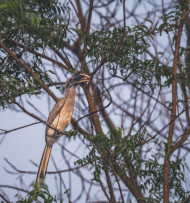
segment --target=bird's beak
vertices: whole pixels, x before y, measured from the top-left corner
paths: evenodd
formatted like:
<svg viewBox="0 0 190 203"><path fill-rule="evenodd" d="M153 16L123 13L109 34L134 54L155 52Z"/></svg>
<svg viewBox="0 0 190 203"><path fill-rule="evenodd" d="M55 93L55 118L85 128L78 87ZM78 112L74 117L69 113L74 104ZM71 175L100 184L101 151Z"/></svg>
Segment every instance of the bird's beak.
<svg viewBox="0 0 190 203"><path fill-rule="evenodd" d="M89 82L90 81L90 77L87 75L82 73L79 73L75 74L75 75L73 79L73 85L77 85L82 83Z"/></svg>

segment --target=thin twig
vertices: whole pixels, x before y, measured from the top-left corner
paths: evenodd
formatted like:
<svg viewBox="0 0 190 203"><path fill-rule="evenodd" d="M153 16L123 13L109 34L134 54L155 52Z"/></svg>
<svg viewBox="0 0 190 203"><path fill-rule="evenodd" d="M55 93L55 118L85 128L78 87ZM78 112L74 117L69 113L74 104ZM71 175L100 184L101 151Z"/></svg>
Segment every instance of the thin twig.
<svg viewBox="0 0 190 203"><path fill-rule="evenodd" d="M16 100L9 95L6 90L0 82L0 87L8 98L12 101L11 102L15 104L25 113L39 121L45 124L50 128L58 132L59 133L67 136L68 134L69 133L65 131L63 132L58 129L50 124L50 123L43 120L34 114L30 112L27 110L17 102L16 101Z"/></svg>
<svg viewBox="0 0 190 203"><path fill-rule="evenodd" d="M4 196L0 194L0 196L6 203L10 203L11 202L7 200Z"/></svg>
<svg viewBox="0 0 190 203"><path fill-rule="evenodd" d="M169 201L169 196L170 192L169 183L170 179L169 175L170 171L170 159L172 151L171 150L172 143L174 132L174 131L176 116L177 94L177 69L179 57L180 42L184 24L182 21L178 29L178 33L177 35L175 49L173 63L173 72L172 91L172 105L171 114L170 118L171 122L169 127L168 142L167 150L165 150L164 166L163 175L163 201L164 203L168 203Z"/></svg>
<svg viewBox="0 0 190 203"><path fill-rule="evenodd" d="M107 88L104 86L106 90L107 91L110 98L110 102L105 106L98 110L92 112L80 118L76 121L77 123L84 118L94 114L98 112L103 110L104 109L108 108L110 106L112 102L112 98Z"/></svg>
<svg viewBox="0 0 190 203"><path fill-rule="evenodd" d="M124 37L123 35L124 39L127 33L126 30L126 20L125 7L125 0L123 0L123 13L124 27Z"/></svg>
<svg viewBox="0 0 190 203"><path fill-rule="evenodd" d="M22 129L27 127L41 123L41 121L37 121L39 122L36 122L26 125L19 127L9 130L6 130L0 129L1 130L5 132L1 132L0 135L3 134L7 134L14 131Z"/></svg>
<svg viewBox="0 0 190 203"><path fill-rule="evenodd" d="M49 94L57 103L58 99L54 94L45 84L40 78L37 72L33 72L33 71L29 66L29 65L24 62L20 59L7 47L3 44L1 40L1 35L0 37L0 47L6 52L19 64L35 79L37 79L40 83L41 85L48 94Z"/></svg>

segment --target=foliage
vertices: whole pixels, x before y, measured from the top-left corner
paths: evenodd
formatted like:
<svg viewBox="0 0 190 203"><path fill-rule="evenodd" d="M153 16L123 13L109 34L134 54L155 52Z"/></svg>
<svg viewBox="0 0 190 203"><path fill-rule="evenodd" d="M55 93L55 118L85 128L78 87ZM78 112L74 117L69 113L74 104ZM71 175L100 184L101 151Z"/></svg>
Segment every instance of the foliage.
<svg viewBox="0 0 190 203"><path fill-rule="evenodd" d="M173 76L172 72L172 68L162 63L155 57L151 54L149 50L150 46L150 40L154 40L155 33L160 33L161 36L165 32L168 34L176 29L176 27L183 15L180 7L176 6L172 11L163 15L159 23L152 29L153 22L147 18L145 22L139 24L132 27L127 26L126 29L127 34L125 37L123 28L114 28L113 30L101 31L96 31L91 34L88 41L88 56L93 57L95 61L100 61L102 60L106 62L113 75L116 75L118 71L119 71L124 81L131 77L132 77L135 82L148 86L153 90L154 89L154 85L155 78L157 83L156 86L170 86L172 82ZM147 53L148 57L144 58ZM186 55L189 52L185 52ZM184 51L184 48L181 49ZM160 53L161 55L164 53Z"/></svg>
<svg viewBox="0 0 190 203"><path fill-rule="evenodd" d="M55 196L54 198L50 193L48 189L48 186L44 184L42 186L39 190L38 186L35 184L33 184L33 190L32 190L28 193L26 198L20 199L22 200L17 201L17 203L31 203L35 201L37 201L37 197L39 200L39 198L43 200L45 202L49 203L58 202Z"/></svg>
<svg viewBox="0 0 190 203"><path fill-rule="evenodd" d="M106 61L111 71L116 75L119 70L123 80L127 80L130 77L134 78L134 81L138 83L142 83L153 88L152 83L154 78L156 78L159 85L160 79L163 75L169 79L173 76L171 70L162 64L161 64L155 59L142 59L143 54L148 53L149 43L143 38L148 36L141 30L145 29L148 30L150 29L143 24L132 28L128 27L127 30L128 33L126 38L123 35L124 30L119 28L112 31L109 30L104 32L100 32L98 31L93 33L90 37L88 51L88 57L94 57L95 60L100 61L101 59Z"/></svg>
<svg viewBox="0 0 190 203"><path fill-rule="evenodd" d="M153 155L147 159L142 159L139 155L139 153L136 147L137 144L142 141L142 136L138 135L130 135L126 137L122 138L122 133L121 128L116 130L108 133L108 136L96 135L93 140L92 144L88 144L87 146L90 152L85 158L77 160L75 164L82 166L87 164L85 163L91 164L94 168L93 176L92 180L100 182L100 176L104 174L108 168L112 174L113 169L108 161L105 162L105 158L107 161L108 159L99 155L102 151L105 156L107 152L111 152L109 159L112 164L112 160L116 161L123 171L123 173L127 173L130 175L131 172L142 182L139 189L142 190L143 193L148 191L147 198L143 199L147 201L159 202L162 200L163 190L163 169L164 165L158 160L160 159L158 155ZM184 170L185 172L184 160L176 158L174 155L174 160L170 162L170 179L171 197L177 200L174 202L182 202L189 196L184 187Z"/></svg>
<svg viewBox="0 0 190 203"><path fill-rule="evenodd" d="M32 54L36 51L44 49L45 46L58 46L59 38L63 38L66 37L67 23L62 17L63 14L68 11L69 7L54 0L49 1L29 0L31 1L23 0L18 0L14 1L10 0L6 0L0 2L0 15L2 16L0 20L0 31L1 29L2 40L17 57L21 59L28 57L29 59L27 63L33 71L38 73L40 79L47 83L52 83L50 72L47 70L43 70L42 58L38 55ZM23 94L33 95L37 95L42 93L40 81L36 79L34 80L28 72L19 64L14 61L10 55L1 50L0 61L1 70L0 71L0 78L8 93L14 98ZM1 94L1 100L0 104L4 107L7 101L6 97ZM56 33L52 36L52 35L56 29ZM49 40L51 36L52 40Z"/></svg>

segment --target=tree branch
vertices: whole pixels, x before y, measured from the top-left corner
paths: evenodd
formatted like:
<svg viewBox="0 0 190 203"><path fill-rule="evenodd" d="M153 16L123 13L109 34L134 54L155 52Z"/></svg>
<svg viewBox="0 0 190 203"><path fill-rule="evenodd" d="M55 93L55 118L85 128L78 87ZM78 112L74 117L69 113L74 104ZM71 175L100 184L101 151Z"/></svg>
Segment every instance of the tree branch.
<svg viewBox="0 0 190 203"><path fill-rule="evenodd" d="M22 111L35 119L47 125L47 126L61 134L66 135L68 135L68 132L64 131L64 132L61 131L55 127L53 127L50 123L43 120L34 114L30 112L27 110L17 102L16 101L16 100L9 95L1 83L0 82L0 87L8 98L10 99L12 103L16 104Z"/></svg>
<svg viewBox="0 0 190 203"><path fill-rule="evenodd" d="M177 68L179 55L180 43L182 33L183 29L183 22L181 22L179 26L178 32L176 40L175 50L173 64L173 72L172 91L172 101L171 118L170 116L171 123L169 127L168 144L167 149L165 153L164 165L163 178L163 201L164 203L168 203L169 201L169 180L170 166L170 162L171 152L172 154L171 148L174 130L175 125L176 111L176 107L177 101L176 103L177 91Z"/></svg>
<svg viewBox="0 0 190 203"><path fill-rule="evenodd" d="M56 101L57 103L58 99L54 94L48 87L39 77L39 75L35 72L33 72L31 68L21 60L11 51L3 44L1 40L1 35L0 38L0 47L6 52L18 63L29 73L30 73L30 74L33 78L38 80L38 82L39 80L41 85L44 89L54 100L55 101Z"/></svg>

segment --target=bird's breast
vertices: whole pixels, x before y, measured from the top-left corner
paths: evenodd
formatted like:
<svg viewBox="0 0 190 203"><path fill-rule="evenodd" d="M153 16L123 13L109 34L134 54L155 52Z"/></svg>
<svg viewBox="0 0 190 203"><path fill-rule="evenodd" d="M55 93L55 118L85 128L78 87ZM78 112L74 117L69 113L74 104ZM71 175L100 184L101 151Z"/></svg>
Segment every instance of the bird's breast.
<svg viewBox="0 0 190 203"><path fill-rule="evenodd" d="M74 108L74 100L68 98L65 103L65 104L55 118L52 123L52 126L63 132L68 126L70 124ZM53 136L55 132L55 130L54 130L50 128L49 128L47 132L48 137L49 136Z"/></svg>

